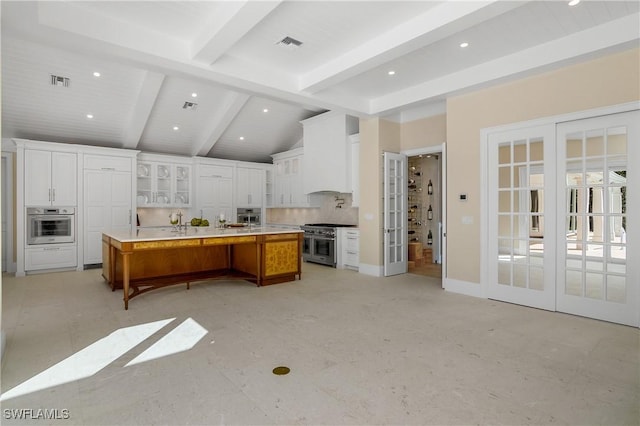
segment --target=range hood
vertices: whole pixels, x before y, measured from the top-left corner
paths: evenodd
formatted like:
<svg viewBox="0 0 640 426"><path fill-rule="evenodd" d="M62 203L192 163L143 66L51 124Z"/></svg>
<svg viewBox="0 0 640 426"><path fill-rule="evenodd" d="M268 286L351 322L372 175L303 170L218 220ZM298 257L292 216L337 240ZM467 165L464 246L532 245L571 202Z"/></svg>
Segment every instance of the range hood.
<svg viewBox="0 0 640 426"><path fill-rule="evenodd" d="M328 112L302 121L303 127L303 192L308 194L317 193L352 193L351 174L351 144L348 136L359 132L359 118L333 112Z"/></svg>

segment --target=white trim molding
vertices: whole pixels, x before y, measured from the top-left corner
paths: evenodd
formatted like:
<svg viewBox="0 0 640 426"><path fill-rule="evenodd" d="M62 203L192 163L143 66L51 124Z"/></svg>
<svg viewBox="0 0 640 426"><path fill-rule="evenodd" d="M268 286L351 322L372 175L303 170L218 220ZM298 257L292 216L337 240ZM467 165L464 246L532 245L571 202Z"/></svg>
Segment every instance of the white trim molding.
<svg viewBox="0 0 640 426"><path fill-rule="evenodd" d="M367 275L378 277L382 277L383 275L383 266L381 265L372 265L368 264L360 263L358 272Z"/></svg>
<svg viewBox="0 0 640 426"><path fill-rule="evenodd" d="M465 281L448 278L443 278L443 286L445 290L450 292L455 293L481 298L486 298L481 285L477 283Z"/></svg>

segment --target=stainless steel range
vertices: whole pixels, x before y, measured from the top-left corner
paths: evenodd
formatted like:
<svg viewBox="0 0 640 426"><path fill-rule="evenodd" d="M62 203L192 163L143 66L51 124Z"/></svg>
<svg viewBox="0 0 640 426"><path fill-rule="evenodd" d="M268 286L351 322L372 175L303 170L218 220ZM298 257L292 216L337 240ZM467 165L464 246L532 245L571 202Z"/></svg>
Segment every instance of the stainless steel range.
<svg viewBox="0 0 640 426"><path fill-rule="evenodd" d="M303 257L304 261L322 264L334 267L336 267L337 256L336 251L336 228L341 227L354 227L357 225L322 223L316 223L314 224L306 224L300 227L304 231L303 248Z"/></svg>

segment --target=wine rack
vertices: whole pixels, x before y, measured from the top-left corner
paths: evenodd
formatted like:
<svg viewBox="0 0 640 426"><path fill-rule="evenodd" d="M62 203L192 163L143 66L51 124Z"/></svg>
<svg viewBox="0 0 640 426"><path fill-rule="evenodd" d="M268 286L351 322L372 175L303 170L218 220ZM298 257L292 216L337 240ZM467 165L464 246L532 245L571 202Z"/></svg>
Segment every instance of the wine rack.
<svg viewBox="0 0 640 426"><path fill-rule="evenodd" d="M408 167L409 171L408 178L408 238L409 242L418 242L422 240L422 231L423 221L422 212L423 208L422 203L423 199L422 176L422 170L418 161L413 161L410 157Z"/></svg>

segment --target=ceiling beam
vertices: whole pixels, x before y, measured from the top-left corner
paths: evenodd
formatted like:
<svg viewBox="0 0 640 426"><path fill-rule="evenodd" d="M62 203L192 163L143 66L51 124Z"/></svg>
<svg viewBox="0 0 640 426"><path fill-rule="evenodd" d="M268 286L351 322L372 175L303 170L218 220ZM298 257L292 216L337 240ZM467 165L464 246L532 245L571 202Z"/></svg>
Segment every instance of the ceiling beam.
<svg viewBox="0 0 640 426"><path fill-rule="evenodd" d="M123 143L123 148L134 149L136 148L141 138L143 132L163 83L165 75L158 73L147 71L135 104L132 111L128 125L124 128Z"/></svg>
<svg viewBox="0 0 640 426"><path fill-rule="evenodd" d="M509 55L446 75L372 100L369 109L370 114L383 114L422 102L439 99L516 78L520 78L582 61L592 55L606 51L614 51L636 46L640 36L638 32L638 22L640 22L640 13L635 13L555 40L528 48Z"/></svg>
<svg viewBox="0 0 640 426"><path fill-rule="evenodd" d="M214 63L239 40L278 6L282 1L244 1L220 2L219 10L215 15L215 19L191 44L191 57L197 61L208 64Z"/></svg>
<svg viewBox="0 0 640 426"><path fill-rule="evenodd" d="M235 92L230 92L222 101L215 116L211 117L198 140L202 141L199 147L195 147L191 155L206 156L239 113L250 97L249 95Z"/></svg>
<svg viewBox="0 0 640 426"><path fill-rule="evenodd" d="M320 91L425 46L517 7L521 6L525 2L519 1L508 2L493 0L488 1L454 2L448 1L437 5L412 19L393 28L301 76L299 80L299 90L304 92L313 93Z"/></svg>

